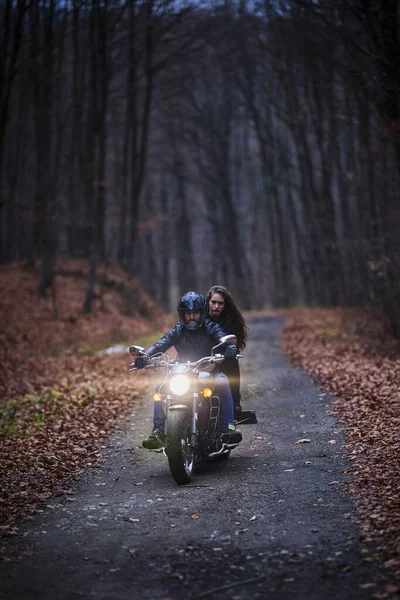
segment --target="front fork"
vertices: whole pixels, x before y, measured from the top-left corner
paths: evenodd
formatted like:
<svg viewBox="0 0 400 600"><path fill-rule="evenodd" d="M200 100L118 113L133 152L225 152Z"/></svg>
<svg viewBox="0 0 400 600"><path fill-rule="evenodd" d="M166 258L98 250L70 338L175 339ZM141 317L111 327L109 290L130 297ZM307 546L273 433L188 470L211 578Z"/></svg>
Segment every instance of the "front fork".
<svg viewBox="0 0 400 600"><path fill-rule="evenodd" d="M197 408L198 404L199 394L195 392L196 393L193 393L192 416L191 433L191 445L194 449L197 444L197 423L198 413Z"/></svg>

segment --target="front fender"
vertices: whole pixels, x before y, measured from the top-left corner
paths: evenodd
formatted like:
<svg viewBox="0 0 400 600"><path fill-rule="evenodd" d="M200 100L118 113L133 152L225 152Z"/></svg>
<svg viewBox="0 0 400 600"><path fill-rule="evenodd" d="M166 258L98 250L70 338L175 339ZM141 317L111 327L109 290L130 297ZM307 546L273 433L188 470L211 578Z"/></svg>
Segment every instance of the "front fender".
<svg viewBox="0 0 400 600"><path fill-rule="evenodd" d="M173 410L177 410L186 409L184 410L189 411L189 407L183 404L174 404L169 407L170 412L171 411Z"/></svg>

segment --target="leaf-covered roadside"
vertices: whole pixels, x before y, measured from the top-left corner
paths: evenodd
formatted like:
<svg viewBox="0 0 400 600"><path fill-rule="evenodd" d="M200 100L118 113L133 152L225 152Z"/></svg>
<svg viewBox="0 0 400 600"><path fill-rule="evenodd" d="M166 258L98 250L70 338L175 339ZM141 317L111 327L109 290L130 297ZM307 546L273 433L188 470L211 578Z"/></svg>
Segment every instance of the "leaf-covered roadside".
<svg viewBox="0 0 400 600"><path fill-rule="evenodd" d="M287 313L287 325L282 336L281 345L292 361L313 375L323 386L337 397L334 403L334 413L345 425L351 467L349 471L351 478L350 490L354 495L361 523L367 539L377 540L386 559L386 565L393 568L395 576L400 579L400 348L399 342L385 334L381 323L368 314L353 310L298 309Z"/></svg>
<svg viewBox="0 0 400 600"><path fill-rule="evenodd" d="M103 439L145 391L147 377L142 373L134 379L128 371L129 354L96 356L96 350L117 343L129 344L158 329L164 329L166 317L136 281L117 268L102 264L91 314L83 314L81 308L87 282L87 266L81 261L58 261L54 296L37 298L38 271L21 263L1 266L0 271L0 489L0 533L4 539L17 533L20 520L33 516L47 499L69 491L71 482L77 474L97 461Z"/></svg>
<svg viewBox="0 0 400 600"><path fill-rule="evenodd" d="M22 519L34 514L43 501L60 494L65 494L69 483L78 472L95 464L100 456L99 451L103 439L121 416L135 404L146 389L146 377L135 377L135 386L128 372L129 356L125 355L59 359L56 372L61 376L53 386L44 388L36 395L31 395L26 403L21 399L14 418L9 418L9 424L15 422L15 430L4 434L1 440L1 453L0 482L1 486L0 515L3 534L11 535L17 532L16 524ZM36 425L32 426L32 415Z"/></svg>

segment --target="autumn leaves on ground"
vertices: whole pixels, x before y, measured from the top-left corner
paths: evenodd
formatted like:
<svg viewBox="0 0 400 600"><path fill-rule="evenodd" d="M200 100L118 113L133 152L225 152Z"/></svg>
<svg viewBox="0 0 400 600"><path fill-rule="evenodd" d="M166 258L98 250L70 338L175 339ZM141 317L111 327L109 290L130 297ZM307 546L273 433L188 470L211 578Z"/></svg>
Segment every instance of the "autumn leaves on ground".
<svg viewBox="0 0 400 600"><path fill-rule="evenodd" d="M165 330L171 322L137 284L120 270L109 265L100 268L93 314L83 314L81 310L85 293L87 269L83 261L60 261L57 265L56 296L41 300L36 295L37 271L22 264L3 266L0 270L0 396L0 488L0 526L3 554L7 557L7 539L18 534L18 528L23 519L32 517L48 498L71 493L76 475L96 463L105 436L145 390L147 375L141 372L134 381L128 371L129 358L128 354L99 355L98 351L118 343L147 343L146 336ZM282 337L282 347L294 363L301 365L338 398L333 409L346 426L351 479L350 491L355 494L361 525L367 538L377 540L387 565L400 581L400 507L399 502L400 454L400 344L384 334L381 323L360 311L320 310L287 310L287 326Z"/></svg>
<svg viewBox="0 0 400 600"><path fill-rule="evenodd" d="M6 536L16 535L21 518L32 516L44 501L53 496L67 493L74 475L95 463L104 437L116 421L144 392L144 378L135 377L135 385L128 370L130 354L98 355L98 351L117 343L146 342L146 334L165 329L166 319L162 312L135 282L118 269L105 266L101 271L92 314L83 314L81 310L86 290L86 268L84 262L69 261L57 265L56 298L42 299L37 298L37 272L21 265L4 267L0 271L1 305L0 353L0 454L0 517L1 533Z"/></svg>
<svg viewBox="0 0 400 600"><path fill-rule="evenodd" d="M347 451L351 465L348 472L351 476L350 490L354 495L365 538L378 541L387 567L392 569L396 579L400 580L400 342L385 334L383 324L369 313L353 310L294 310L288 317L287 325L282 337L282 347L295 364L300 365L337 398L334 404L333 412L345 426L347 438ZM400 592L400 586L392 586L391 592Z"/></svg>

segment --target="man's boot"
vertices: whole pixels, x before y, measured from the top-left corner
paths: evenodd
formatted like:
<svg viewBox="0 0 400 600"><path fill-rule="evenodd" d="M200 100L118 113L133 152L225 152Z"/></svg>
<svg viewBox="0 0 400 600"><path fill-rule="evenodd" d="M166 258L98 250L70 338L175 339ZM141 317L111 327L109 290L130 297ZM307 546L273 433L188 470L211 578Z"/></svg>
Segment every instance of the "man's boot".
<svg viewBox="0 0 400 600"><path fill-rule="evenodd" d="M142 446L146 449L153 450L162 449L165 445L165 434L160 429L154 428L149 437L142 441Z"/></svg>
<svg viewBox="0 0 400 600"><path fill-rule="evenodd" d="M221 438L222 442L228 444L228 445L233 444L237 444L241 442L242 440L242 435L240 431L236 429L235 425L230 424L227 428L222 431L222 435Z"/></svg>

